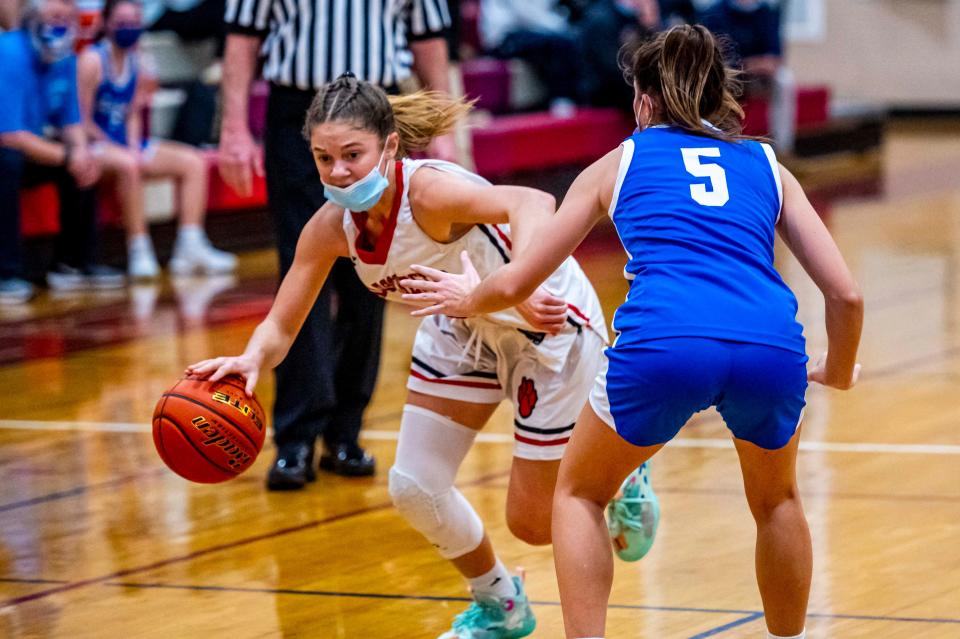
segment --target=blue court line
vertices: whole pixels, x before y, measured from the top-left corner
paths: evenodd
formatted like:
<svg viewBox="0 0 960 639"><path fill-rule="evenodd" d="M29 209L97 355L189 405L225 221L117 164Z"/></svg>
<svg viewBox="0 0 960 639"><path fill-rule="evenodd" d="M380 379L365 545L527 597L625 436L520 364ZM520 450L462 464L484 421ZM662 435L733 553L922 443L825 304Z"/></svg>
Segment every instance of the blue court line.
<svg viewBox="0 0 960 639"><path fill-rule="evenodd" d="M239 587L208 585L192 585L157 583L120 582L104 582L104 586L147 589L168 589L219 592L269 594L397 600L454 602L470 602L473 598L461 596L442 596L397 594L295 589ZM680 607L631 604L608 604L609 609L641 610L660 612L689 612L713 614L737 614L746 616L722 627L724 629L735 627L763 617L763 612L755 610L723 609L692 607ZM933 618L823 613L808 613L807 617L831 619L847 619L896 622L960 624L960 618ZM561 606L559 601L539 601L531 600L529 604L537 606ZM708 632L715 634L721 632L719 628ZM706 633L695 637L710 636Z"/></svg>
<svg viewBox="0 0 960 639"><path fill-rule="evenodd" d="M94 490L112 487L166 472L166 467L157 467L136 473L122 476L101 482L76 486L72 488L18 501L0 504L0 514L13 510L82 495Z"/></svg>
<svg viewBox="0 0 960 639"><path fill-rule="evenodd" d="M761 612L756 612L747 616L712 629L692 636L688 639L700 639L717 635L722 633L728 630L751 622L758 619L763 618L764 614Z"/></svg>

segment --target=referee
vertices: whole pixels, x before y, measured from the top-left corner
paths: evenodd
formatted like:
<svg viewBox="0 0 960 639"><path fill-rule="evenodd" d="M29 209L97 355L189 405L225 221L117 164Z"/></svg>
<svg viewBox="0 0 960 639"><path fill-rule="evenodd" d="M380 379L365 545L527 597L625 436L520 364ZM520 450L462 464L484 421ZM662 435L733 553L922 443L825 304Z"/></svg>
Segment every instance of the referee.
<svg viewBox="0 0 960 639"><path fill-rule="evenodd" d="M220 172L225 182L241 194L251 194L253 175L266 173L268 204L274 223L282 278L291 267L300 230L324 202L323 190L311 153L301 134L305 113L317 89L347 70L393 93L414 70L424 86L434 90L449 91L448 52L444 33L451 25L446 0L227 0L225 18L227 33L223 69L223 114L220 141ZM345 476L373 475L375 460L357 444L363 414L375 385L380 355L383 301L365 290L348 260L340 260L334 267L316 303L284 361L275 369L276 393L273 421L278 457L266 478L270 490L300 489L315 478L313 460L315 439L322 434L325 447L319 467ZM262 57L262 76L270 83L263 163L248 127L249 90ZM453 136L444 136L430 150L432 156L454 161L456 153Z"/></svg>

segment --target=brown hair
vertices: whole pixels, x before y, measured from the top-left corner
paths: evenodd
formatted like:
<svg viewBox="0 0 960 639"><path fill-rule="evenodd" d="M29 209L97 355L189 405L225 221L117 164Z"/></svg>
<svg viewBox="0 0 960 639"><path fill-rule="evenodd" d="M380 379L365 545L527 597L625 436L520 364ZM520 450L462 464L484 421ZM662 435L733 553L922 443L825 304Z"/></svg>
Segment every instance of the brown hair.
<svg viewBox="0 0 960 639"><path fill-rule="evenodd" d="M680 25L658 34L650 40L627 44L621 54L621 64L626 80L641 92L649 94L659 103L665 123L677 126L692 133L723 140L751 139L742 134L742 120L745 114L736 99L742 92L737 72L725 64L725 41L720 41L703 25ZM704 119L713 126L704 125Z"/></svg>
<svg viewBox="0 0 960 639"><path fill-rule="evenodd" d="M400 146L398 154L401 158L411 152L425 149L432 139L452 131L456 125L471 109L474 101L467 102L462 99L453 99L443 93L432 91L419 91L409 95L389 96L380 88L368 82L357 79L352 73L348 72L322 87L313 100L307 112L303 134L308 141L314 128L320 124L330 121L347 121L362 129L376 133L382 142L395 130L399 136Z"/></svg>

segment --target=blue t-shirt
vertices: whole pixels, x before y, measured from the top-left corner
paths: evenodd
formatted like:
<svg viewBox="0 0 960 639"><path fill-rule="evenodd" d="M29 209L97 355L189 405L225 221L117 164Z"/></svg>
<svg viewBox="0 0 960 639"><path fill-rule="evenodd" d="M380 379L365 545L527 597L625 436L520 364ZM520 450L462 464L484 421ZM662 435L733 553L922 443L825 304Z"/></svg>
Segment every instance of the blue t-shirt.
<svg viewBox="0 0 960 639"><path fill-rule="evenodd" d="M80 123L80 116L77 95L77 74L76 59L74 55L49 65L42 62L32 46L29 35L24 29L0 34L0 133L27 131L43 136L45 127L50 126L58 129Z"/></svg>
<svg viewBox="0 0 960 639"><path fill-rule="evenodd" d="M629 257L624 276L632 280L626 302L617 310L613 324L620 344L672 337L705 337L775 346L804 354L805 344L801 325L796 321L797 301L774 267L774 236L783 198L777 161L770 146L753 141L727 142L692 134L676 127L653 127L629 137L625 144L611 211L612 220Z"/></svg>

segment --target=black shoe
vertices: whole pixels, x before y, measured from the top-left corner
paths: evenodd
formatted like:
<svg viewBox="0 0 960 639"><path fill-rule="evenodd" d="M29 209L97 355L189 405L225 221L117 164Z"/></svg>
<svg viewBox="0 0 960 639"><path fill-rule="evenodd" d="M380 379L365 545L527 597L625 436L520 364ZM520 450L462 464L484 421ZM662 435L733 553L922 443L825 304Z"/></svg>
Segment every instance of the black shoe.
<svg viewBox="0 0 960 639"><path fill-rule="evenodd" d="M339 444L331 451L327 451L320 457L319 469L348 477L373 476L375 472L376 459L356 444Z"/></svg>
<svg viewBox="0 0 960 639"><path fill-rule="evenodd" d="M316 475L313 469L313 447L306 444L296 444L294 445L286 445L280 448L276 459L267 476L267 488L272 491L295 490L303 489L307 483L315 481Z"/></svg>

